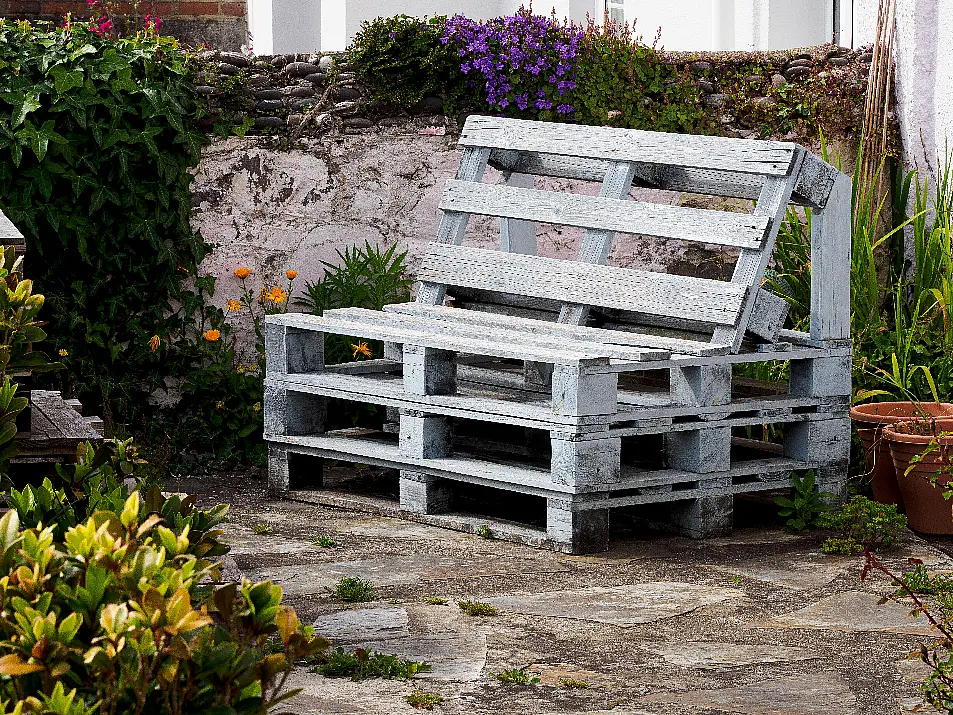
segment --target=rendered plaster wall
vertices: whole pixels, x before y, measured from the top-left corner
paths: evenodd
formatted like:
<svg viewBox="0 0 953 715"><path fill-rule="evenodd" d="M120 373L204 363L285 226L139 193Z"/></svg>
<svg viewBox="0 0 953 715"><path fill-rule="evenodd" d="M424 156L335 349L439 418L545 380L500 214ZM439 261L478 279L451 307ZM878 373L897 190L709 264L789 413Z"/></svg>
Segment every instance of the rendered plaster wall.
<svg viewBox="0 0 953 715"><path fill-rule="evenodd" d="M199 271L218 277L216 300L222 307L228 298L237 297L238 282L231 273L239 266L253 268L255 281L278 281L287 268L299 271L298 288L323 276L323 261L335 261L337 252L368 241L387 247L395 243L408 252L412 271L435 234L439 217L438 206L444 182L455 174L459 156L454 135L435 136L394 129L338 137L289 151L276 151L267 137L232 138L214 143L206 152L193 187L195 202L193 226L215 247ZM695 248L648 238L618 235L609 263L622 266L695 273L722 278L731 265ZM582 232L562 227L538 226L538 242L540 255L570 258L578 251ZM480 247L498 247L499 220L473 218L465 243ZM599 184L561 181L546 186L597 195ZM679 194L641 189L637 195L643 200L670 203L679 201ZM501 174L489 169L484 181L499 182Z"/></svg>

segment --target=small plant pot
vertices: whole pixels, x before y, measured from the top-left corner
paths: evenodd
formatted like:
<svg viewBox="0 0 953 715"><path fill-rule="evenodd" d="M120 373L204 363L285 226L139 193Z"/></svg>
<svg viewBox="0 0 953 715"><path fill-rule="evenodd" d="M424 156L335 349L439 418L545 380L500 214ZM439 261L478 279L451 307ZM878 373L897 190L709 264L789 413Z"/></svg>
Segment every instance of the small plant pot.
<svg viewBox="0 0 953 715"><path fill-rule="evenodd" d="M886 504L896 504L901 512L905 512L905 505L889 448L883 436L884 427L926 415L933 416L953 415L953 403L917 403L908 402L886 402L857 405L850 410L850 416L856 425L861 444L867 472L870 477L874 500Z"/></svg>
<svg viewBox="0 0 953 715"><path fill-rule="evenodd" d="M943 435L944 432L953 432L953 419L926 420L921 419L898 423L883 428L883 439L888 443L906 510L909 527L916 532L930 534L953 534L953 502L943 498L943 492L953 476L951 469L953 454L953 434ZM919 462L914 461L918 455L923 455ZM931 443L937 446L930 450Z"/></svg>

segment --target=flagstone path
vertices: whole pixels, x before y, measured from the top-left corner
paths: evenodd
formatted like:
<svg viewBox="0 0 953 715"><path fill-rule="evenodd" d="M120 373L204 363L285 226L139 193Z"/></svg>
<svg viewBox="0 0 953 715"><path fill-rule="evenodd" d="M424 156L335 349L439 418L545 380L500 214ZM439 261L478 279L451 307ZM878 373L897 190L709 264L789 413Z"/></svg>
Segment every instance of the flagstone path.
<svg viewBox="0 0 953 715"><path fill-rule="evenodd" d="M303 690L284 710L302 715L387 715L416 712L402 698L417 688L444 698L433 713L546 715L566 712L602 715L882 715L912 712L925 666L904 657L930 638L928 625L897 604L877 605L890 584L880 574L861 580L861 559L823 556L818 534L794 536L771 524L738 525L733 536L701 542L664 534L620 535L606 554L574 557L409 522L334 508L267 498L262 481L191 480L182 489L200 494L204 505L225 501L233 506L225 537L233 546L227 565L229 573L278 582L302 619L339 646L369 648L429 662L433 670L411 681L328 679L300 667L291 684ZM901 548L886 559L890 567L901 570L909 557L919 557L936 569L953 569L953 558L910 533ZM332 586L343 576L359 576L374 584L379 598L371 603L345 604L331 594ZM541 677L537 685L502 685L492 674L523 666ZM468 617L455 605L460 599L494 603L500 616ZM339 545L326 549L311 543L318 536L332 537ZM570 688L559 684L564 678L587 683L589 688ZM271 535L255 535L258 523L274 527ZM447 600L447 605L428 604L428 596Z"/></svg>

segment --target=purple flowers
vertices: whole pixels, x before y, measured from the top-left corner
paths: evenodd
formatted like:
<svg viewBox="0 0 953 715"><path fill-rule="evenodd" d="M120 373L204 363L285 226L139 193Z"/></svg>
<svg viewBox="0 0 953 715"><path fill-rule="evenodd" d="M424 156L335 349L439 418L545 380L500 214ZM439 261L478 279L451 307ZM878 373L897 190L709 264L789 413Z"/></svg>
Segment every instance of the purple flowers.
<svg viewBox="0 0 953 715"><path fill-rule="evenodd" d="M574 110L568 96L576 86L576 60L584 32L571 25L564 25L551 18L531 14L528 10L522 9L513 16L492 19L482 23L458 15L447 19L441 43L458 45L462 72L471 76L471 85L485 87L487 102L491 108L517 115L530 108L550 113L555 105L557 114L570 119Z"/></svg>

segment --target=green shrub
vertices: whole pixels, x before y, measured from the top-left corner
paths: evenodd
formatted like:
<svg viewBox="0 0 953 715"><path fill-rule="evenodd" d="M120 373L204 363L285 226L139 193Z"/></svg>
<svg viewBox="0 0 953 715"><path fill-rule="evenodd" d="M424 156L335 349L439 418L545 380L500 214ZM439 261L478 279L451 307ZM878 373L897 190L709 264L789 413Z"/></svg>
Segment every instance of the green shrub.
<svg viewBox="0 0 953 715"><path fill-rule="evenodd" d="M143 517L144 505L136 491L116 510L98 510L57 538L54 527L21 529L17 509L0 518L0 630L0 700L29 712L134 715L159 712L180 715L219 712L266 713L294 693L281 693L295 661L327 650L329 642L314 637L310 628L303 628L292 610L281 606L281 589L268 582L211 586L221 567L196 553L199 549L187 527L177 534L157 512ZM266 643L275 631L281 639L281 652L267 654Z"/></svg>
<svg viewBox="0 0 953 715"><path fill-rule="evenodd" d="M438 695L421 691L415 691L408 695L404 696L404 700L413 707L417 709L421 709L432 710L434 706L439 705L443 702L443 698Z"/></svg>
<svg viewBox="0 0 953 715"><path fill-rule="evenodd" d="M917 561L910 570L904 572L899 578L894 580L892 585L900 587L893 595L898 596L903 596L909 593L932 595L953 594L953 575L946 573L931 574L922 562Z"/></svg>
<svg viewBox="0 0 953 715"><path fill-rule="evenodd" d="M841 535L827 540L822 548L825 553L858 553L865 548L873 551L892 548L899 542L901 531L906 527L907 517L898 513L896 505L888 505L879 503L862 496L855 496L839 510L822 518L821 525L827 528L839 531Z"/></svg>
<svg viewBox="0 0 953 715"><path fill-rule="evenodd" d="M454 47L441 42L445 21L443 17L421 19L401 15L390 17L379 17L372 21L364 22L347 51L347 62L372 99L406 106L419 101L426 95L440 95L444 100L447 110L451 111L467 92L467 84L460 70L460 60Z"/></svg>
<svg viewBox="0 0 953 715"><path fill-rule="evenodd" d="M358 577L344 577L337 584L334 592L337 597L343 601L348 602L365 602L375 600L377 595L371 583Z"/></svg>

